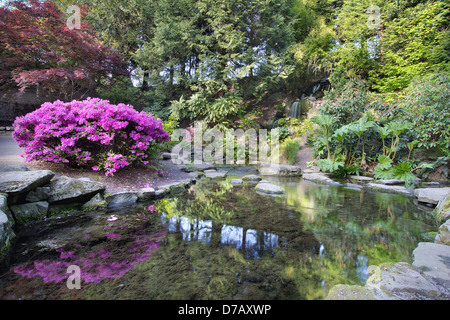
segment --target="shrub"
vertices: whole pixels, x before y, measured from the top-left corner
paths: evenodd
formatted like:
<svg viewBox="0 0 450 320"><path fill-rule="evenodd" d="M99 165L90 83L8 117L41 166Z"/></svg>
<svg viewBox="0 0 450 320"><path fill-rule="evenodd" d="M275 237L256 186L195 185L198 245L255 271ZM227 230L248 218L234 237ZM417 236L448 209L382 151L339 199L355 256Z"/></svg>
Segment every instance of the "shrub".
<svg viewBox="0 0 450 320"><path fill-rule="evenodd" d="M287 138L284 143L284 149L283 147L285 157L287 158L289 165L293 165L296 161L298 152L300 147L300 143L299 141L295 139Z"/></svg>
<svg viewBox="0 0 450 320"><path fill-rule="evenodd" d="M143 112L139 113L130 105L121 104L115 105L109 103L109 101L96 98L89 98L83 101L74 101L66 103L59 101L45 103L38 109L24 116L15 119L13 137L24 150L25 161L43 161L67 164L72 167L83 167L90 168L95 171L100 170L105 171L105 175L113 175L118 169L138 163L147 164L153 154L161 143L169 142L169 135L163 128L162 123L151 115Z"/></svg>

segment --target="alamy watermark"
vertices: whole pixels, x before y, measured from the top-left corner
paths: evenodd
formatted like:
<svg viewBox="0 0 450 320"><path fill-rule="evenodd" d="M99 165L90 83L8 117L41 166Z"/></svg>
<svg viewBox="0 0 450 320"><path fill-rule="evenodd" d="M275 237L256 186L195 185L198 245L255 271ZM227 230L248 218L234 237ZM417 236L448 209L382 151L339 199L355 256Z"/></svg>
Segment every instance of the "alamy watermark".
<svg viewBox="0 0 450 320"><path fill-rule="evenodd" d="M216 164L256 164L260 163L278 165L279 163L279 129L272 129L268 135L268 129L260 129L258 132L254 129L249 129L245 131L242 129L227 129L223 132L216 129L207 129L203 130L203 123L200 121L195 121L193 130L183 129L175 129L171 136L171 140L180 142L172 148L172 160L174 164L186 164L192 162L192 153L193 155L193 164L200 164L204 161Z"/></svg>
<svg viewBox="0 0 450 320"><path fill-rule="evenodd" d="M69 14L73 14L67 19L66 24L66 26L71 30L77 29L81 29L81 10L79 6L77 5L72 5L67 8L66 13Z"/></svg>
<svg viewBox="0 0 450 320"><path fill-rule="evenodd" d="M66 282L67 288L72 290L73 289L81 289L81 270L79 266L75 265L71 265L67 268L66 273L70 274Z"/></svg>

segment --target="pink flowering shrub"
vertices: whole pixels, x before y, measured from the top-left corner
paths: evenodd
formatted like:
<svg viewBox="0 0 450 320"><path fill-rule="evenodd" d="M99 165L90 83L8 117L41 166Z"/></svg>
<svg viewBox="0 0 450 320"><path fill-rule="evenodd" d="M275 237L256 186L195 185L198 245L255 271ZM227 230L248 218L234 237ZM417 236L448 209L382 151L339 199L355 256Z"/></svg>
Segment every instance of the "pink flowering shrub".
<svg viewBox="0 0 450 320"><path fill-rule="evenodd" d="M164 130L161 121L150 114L136 111L132 106L123 104L114 105L105 100L101 100L97 98L89 98L83 101L74 101L66 103L59 101L45 103L38 109L24 116L15 119L13 137L24 150L22 155L27 162L34 161L43 161L67 164L72 167L82 167L104 171L106 175L113 175L118 169L138 163L147 164L158 148L160 144L168 142L170 138L169 134Z"/></svg>

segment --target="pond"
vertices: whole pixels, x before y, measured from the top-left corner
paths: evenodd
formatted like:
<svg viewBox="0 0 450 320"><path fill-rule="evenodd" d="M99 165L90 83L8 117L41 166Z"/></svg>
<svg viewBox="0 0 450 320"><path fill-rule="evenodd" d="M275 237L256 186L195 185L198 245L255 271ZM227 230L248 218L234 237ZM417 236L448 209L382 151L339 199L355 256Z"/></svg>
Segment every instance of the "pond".
<svg viewBox="0 0 450 320"><path fill-rule="evenodd" d="M52 218L29 225L16 231L18 238L11 257L11 269L0 278L0 298L7 299L273 299L291 299L314 300L325 298L329 290L336 284L364 284L368 276L367 267L385 262L412 261L411 253L420 241L428 241L439 226L431 214L419 210L411 197L317 184L297 178L266 178L285 188L286 194L278 196L258 194L251 183L233 187L229 182L234 176L219 181L200 180L185 193L153 203L142 204L125 209L102 212L78 213ZM68 283L73 280L71 266L79 267L80 287L69 289Z"/></svg>

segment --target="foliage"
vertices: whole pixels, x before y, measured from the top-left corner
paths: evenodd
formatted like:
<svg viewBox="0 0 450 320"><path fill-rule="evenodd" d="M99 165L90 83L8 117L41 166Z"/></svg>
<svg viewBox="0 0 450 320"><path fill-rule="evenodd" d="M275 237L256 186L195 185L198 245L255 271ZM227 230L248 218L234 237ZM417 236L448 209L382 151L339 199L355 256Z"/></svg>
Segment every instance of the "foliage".
<svg viewBox="0 0 450 320"><path fill-rule="evenodd" d="M295 139L287 138L284 142L282 147L283 149L284 155L287 159L288 160L288 164L291 165L295 163L296 161L298 152L300 147L300 143L299 141Z"/></svg>
<svg viewBox="0 0 450 320"><path fill-rule="evenodd" d="M155 119L152 115L135 111L132 106L123 104L113 105L107 101L96 98L88 98L87 100L64 103L59 101L45 103L37 110L15 120L13 137L24 150L25 161L43 161L67 164L73 167L83 167L90 168L95 171L104 170L106 175L113 175L118 169L138 163L147 164L160 143L169 141L169 134L164 130L160 120Z"/></svg>
<svg viewBox="0 0 450 320"><path fill-rule="evenodd" d="M0 7L1 20L0 25L0 55L3 65L0 74L0 85L12 87L18 86L22 92L29 87L37 85L38 95L56 96L67 101L77 96L82 96L99 85L100 81L112 75L128 75L125 64L116 53L102 45L91 25L85 22L81 23L81 29L70 30L67 26L63 14L52 1L46 1L31 0L26 2L14 1L7 7Z"/></svg>
<svg viewBox="0 0 450 320"><path fill-rule="evenodd" d="M450 148L450 132L448 128L450 127L450 112L449 105L450 97L449 78L448 73L441 72L430 75L426 77L415 79L405 91L405 96L399 101L399 105L405 109L405 118L412 123L412 137L420 142L416 145L427 149L436 148L442 153L448 153Z"/></svg>

